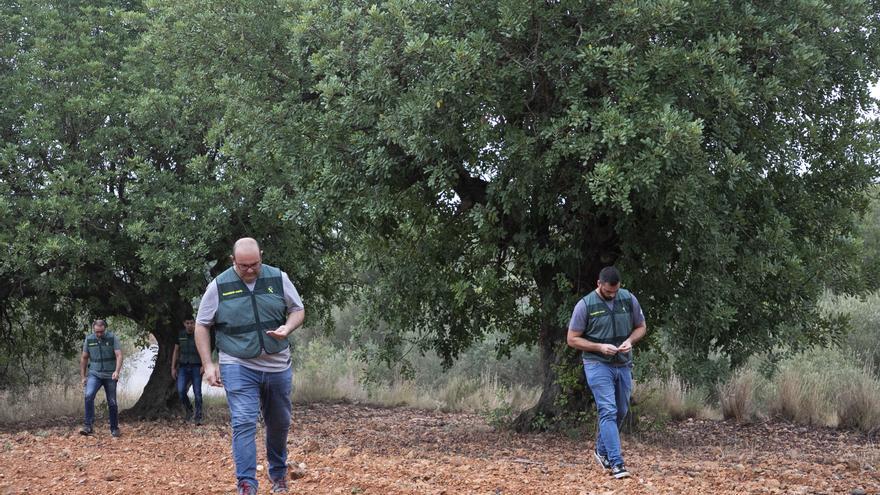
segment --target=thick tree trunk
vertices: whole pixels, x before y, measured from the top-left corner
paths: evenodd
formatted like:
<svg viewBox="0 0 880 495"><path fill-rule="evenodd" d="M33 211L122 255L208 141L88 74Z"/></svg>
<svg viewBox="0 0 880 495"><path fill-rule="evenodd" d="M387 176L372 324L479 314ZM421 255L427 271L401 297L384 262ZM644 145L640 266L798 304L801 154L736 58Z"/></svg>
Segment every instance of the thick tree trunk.
<svg viewBox="0 0 880 495"><path fill-rule="evenodd" d="M551 429L577 420L582 412L590 411L592 407L592 399L588 391L583 373L579 353L567 347L563 333L559 329L546 332L549 338L540 341L541 367L543 377L542 392L536 405L520 414L514 422L514 429L521 432Z"/></svg>
<svg viewBox="0 0 880 495"><path fill-rule="evenodd" d="M561 302L555 278L557 273L551 267L546 267L535 276L541 298L541 325L539 337L541 368L543 378L542 393L537 404L519 415L514 422L514 428L518 431L528 431L552 429L577 420L583 412L587 411L592 401L587 389L580 358L580 353L568 347L566 341L567 329L558 323L558 316Z"/></svg>
<svg viewBox="0 0 880 495"><path fill-rule="evenodd" d="M154 366L151 374L141 396L134 406L124 412L124 416L142 419L155 419L169 417L179 414L182 410L177 394L175 381L172 377L170 368L172 355L178 332L182 327L183 320L191 314L190 304L183 301L177 301L174 310L170 311L168 315L159 319L156 323L152 333L158 344L158 350Z"/></svg>
<svg viewBox="0 0 880 495"><path fill-rule="evenodd" d="M134 406L124 412L126 417L133 417L141 419L155 419L172 416L178 413L181 408L176 391L176 383L170 372L171 358L175 341L173 336L153 333L159 346L154 367L141 396Z"/></svg>

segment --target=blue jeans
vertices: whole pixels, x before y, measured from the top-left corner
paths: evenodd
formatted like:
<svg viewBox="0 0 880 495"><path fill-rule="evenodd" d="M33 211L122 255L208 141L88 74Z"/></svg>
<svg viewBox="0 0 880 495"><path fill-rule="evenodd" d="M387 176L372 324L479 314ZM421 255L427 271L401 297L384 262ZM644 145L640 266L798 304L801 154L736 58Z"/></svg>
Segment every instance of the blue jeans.
<svg viewBox="0 0 880 495"><path fill-rule="evenodd" d="M598 432L596 444L596 449L600 455L606 456L612 466L623 464L619 432L619 428L627 413L632 390L632 375L630 366L615 366L595 361L586 361L584 365L586 379L594 397L598 413Z"/></svg>
<svg viewBox="0 0 880 495"><path fill-rule="evenodd" d="M201 364L180 364L178 369L177 382L176 382L179 398L187 413L191 413L193 409L187 394L190 385L192 385L194 395L195 409L195 419L202 419Z"/></svg>
<svg viewBox="0 0 880 495"><path fill-rule="evenodd" d="M90 427L93 425L95 413L94 408L95 398L99 389L103 386L109 411L109 419L111 431L118 428L118 408L116 396L116 389L117 381L110 378L100 378L90 373L87 377L86 387L84 391L85 407L85 414L84 425Z"/></svg>
<svg viewBox="0 0 880 495"><path fill-rule="evenodd" d="M292 368L279 372L266 372L256 371L237 364L221 364L220 370L230 412L232 428L232 448L237 482L247 481L256 486L256 429L261 409L264 421L266 451L270 479L285 479L287 472L287 440L291 419L291 400Z"/></svg>

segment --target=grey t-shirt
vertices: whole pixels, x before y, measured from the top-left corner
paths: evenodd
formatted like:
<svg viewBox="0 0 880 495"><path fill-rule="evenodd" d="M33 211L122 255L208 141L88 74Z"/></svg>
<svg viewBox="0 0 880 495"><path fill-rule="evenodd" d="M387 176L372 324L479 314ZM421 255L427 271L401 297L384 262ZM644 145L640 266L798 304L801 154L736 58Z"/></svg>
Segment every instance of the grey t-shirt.
<svg viewBox="0 0 880 495"><path fill-rule="evenodd" d="M238 364L257 371L266 372L286 371L291 365L290 352L290 347L282 351L274 354L268 354L264 351L257 358L245 359L232 356L219 350L219 364ZM214 324L214 318L219 302L216 280L213 280L208 286L201 300L196 320L198 324L210 327ZM304 310L303 304L297 291L286 273L282 271L283 296L287 306L288 314ZM252 291L256 285L256 281L244 284Z"/></svg>
<svg viewBox="0 0 880 495"><path fill-rule="evenodd" d="M96 370L88 369L88 374L93 375L99 378L103 379L107 379L112 378L113 370L101 372ZM121 350L120 342L117 336L111 332L105 331L104 338L108 338L108 333L113 340L113 346L114 352ZM82 352L88 354L87 338L84 340ZM114 368L115 370L115 363Z"/></svg>
<svg viewBox="0 0 880 495"><path fill-rule="evenodd" d="M587 329L588 318L586 304L583 297L576 305L569 323L568 329L574 332L582 333ZM636 328L645 322L643 311L635 295L631 294L632 298L632 328ZM615 300L608 301L599 297L609 308L613 313ZM588 361L584 358L584 362Z"/></svg>

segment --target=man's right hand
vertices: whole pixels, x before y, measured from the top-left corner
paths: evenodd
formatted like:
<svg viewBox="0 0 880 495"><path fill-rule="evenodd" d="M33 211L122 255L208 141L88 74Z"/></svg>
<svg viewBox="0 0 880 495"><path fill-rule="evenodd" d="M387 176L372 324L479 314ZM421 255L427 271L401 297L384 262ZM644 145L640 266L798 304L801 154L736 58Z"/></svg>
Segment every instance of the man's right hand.
<svg viewBox="0 0 880 495"><path fill-rule="evenodd" d="M172 378L176 380L177 378L178 371L177 368L172 367L171 370L171 374Z"/></svg>
<svg viewBox="0 0 880 495"><path fill-rule="evenodd" d="M609 344L601 344L601 353L607 356L611 356L617 354L619 350L616 346Z"/></svg>
<svg viewBox="0 0 880 495"><path fill-rule="evenodd" d="M84 388L85 388L87 382L87 378L86 377L82 377L81 380L83 389Z"/></svg>
<svg viewBox="0 0 880 495"><path fill-rule="evenodd" d="M204 377L210 386L221 387L223 386L222 381L220 376L219 367L212 363L205 366Z"/></svg>

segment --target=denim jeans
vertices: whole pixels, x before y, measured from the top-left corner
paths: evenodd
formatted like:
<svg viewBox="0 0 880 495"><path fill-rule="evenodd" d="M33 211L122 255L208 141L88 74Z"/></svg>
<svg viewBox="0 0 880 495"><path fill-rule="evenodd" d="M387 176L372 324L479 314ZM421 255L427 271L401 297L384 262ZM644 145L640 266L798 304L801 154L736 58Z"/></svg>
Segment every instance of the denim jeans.
<svg viewBox="0 0 880 495"><path fill-rule="evenodd" d="M87 378L86 386L84 391L85 407L85 414L84 425L90 427L93 425L95 413L94 408L95 398L99 389L103 386L109 411L109 419L111 431L118 428L118 408L116 396L116 389L117 381L110 378L100 378L90 373Z"/></svg>
<svg viewBox="0 0 880 495"><path fill-rule="evenodd" d="M598 413L598 432L596 444L596 449L600 455L606 456L612 467L623 463L619 433L619 427L622 423L627 413L632 390L632 379L631 366L614 366L600 362L588 361L584 363L585 377L594 397Z"/></svg>
<svg viewBox="0 0 880 495"><path fill-rule="evenodd" d="M291 419L291 400L292 368L279 372L266 372L256 371L238 364L221 364L220 369L231 417L232 431L232 448L237 482L247 481L256 486L256 431L259 415L262 410L264 422L266 451L270 479L286 479L287 440Z"/></svg>
<svg viewBox="0 0 880 495"><path fill-rule="evenodd" d="M176 385L180 401L189 414L193 409L187 394L190 385L192 385L195 405L195 419L202 419L201 364L179 364L177 379Z"/></svg>

